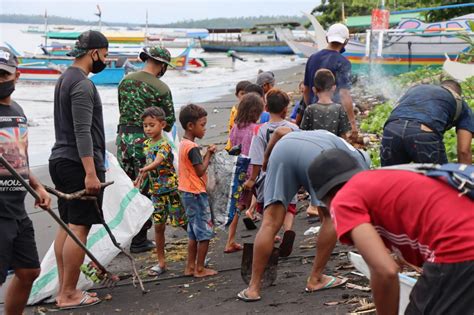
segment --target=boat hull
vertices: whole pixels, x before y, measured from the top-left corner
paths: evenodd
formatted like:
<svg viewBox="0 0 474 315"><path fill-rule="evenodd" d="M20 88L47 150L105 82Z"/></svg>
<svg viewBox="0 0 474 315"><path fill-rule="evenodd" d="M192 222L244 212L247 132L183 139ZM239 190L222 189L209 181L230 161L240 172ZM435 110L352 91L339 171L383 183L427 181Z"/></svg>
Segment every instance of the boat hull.
<svg viewBox="0 0 474 315"><path fill-rule="evenodd" d="M391 41L383 47L381 56L377 56L375 52L372 54L372 58L366 57L366 44L351 40L347 45L344 55L352 64L352 71L355 73L367 73L374 70L382 72L387 75L396 75L415 70L421 67L441 67L446 59L445 54L454 59L462 52L468 48L468 43L454 37L447 37L443 38L439 37L413 38L403 38L397 41Z"/></svg>
<svg viewBox="0 0 474 315"><path fill-rule="evenodd" d="M263 43L255 42L257 43L245 42L207 41L201 41L201 48L208 52L227 52L230 50L243 53L268 54L293 54L293 50L284 42L274 42Z"/></svg>
<svg viewBox="0 0 474 315"><path fill-rule="evenodd" d="M20 66L18 67L20 74L20 81L39 82L56 82L62 73L60 70L51 68L47 66ZM122 79L125 75L125 68L106 68L101 72L97 74L93 74L89 77L94 84L99 85L115 85L119 84Z"/></svg>

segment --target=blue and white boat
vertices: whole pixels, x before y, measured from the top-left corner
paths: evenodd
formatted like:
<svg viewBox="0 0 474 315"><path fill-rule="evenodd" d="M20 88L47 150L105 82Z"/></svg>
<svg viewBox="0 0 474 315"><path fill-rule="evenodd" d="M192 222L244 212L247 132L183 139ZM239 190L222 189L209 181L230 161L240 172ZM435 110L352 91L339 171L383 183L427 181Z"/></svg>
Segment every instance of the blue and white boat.
<svg viewBox="0 0 474 315"><path fill-rule="evenodd" d="M201 48L208 52L227 52L230 50L243 53L270 54L293 54L293 51L286 42L280 39L275 31L276 26L277 27L292 29L301 25L295 22L290 22L286 23L257 24L253 28L247 29L210 29L209 32L211 39L201 40Z"/></svg>

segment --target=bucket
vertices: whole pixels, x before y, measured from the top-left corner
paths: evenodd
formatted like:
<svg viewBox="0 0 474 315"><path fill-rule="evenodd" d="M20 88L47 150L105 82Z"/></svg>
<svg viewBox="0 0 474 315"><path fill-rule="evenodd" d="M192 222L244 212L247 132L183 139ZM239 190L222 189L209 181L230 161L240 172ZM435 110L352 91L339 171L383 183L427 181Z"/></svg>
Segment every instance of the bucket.
<svg viewBox="0 0 474 315"><path fill-rule="evenodd" d="M404 314L407 307L409 303L409 298L411 291L416 283L417 279L399 273L400 292L399 295L399 315ZM350 251L348 255L351 262L357 270L363 274L370 279L370 271L368 266L364 260L361 255Z"/></svg>

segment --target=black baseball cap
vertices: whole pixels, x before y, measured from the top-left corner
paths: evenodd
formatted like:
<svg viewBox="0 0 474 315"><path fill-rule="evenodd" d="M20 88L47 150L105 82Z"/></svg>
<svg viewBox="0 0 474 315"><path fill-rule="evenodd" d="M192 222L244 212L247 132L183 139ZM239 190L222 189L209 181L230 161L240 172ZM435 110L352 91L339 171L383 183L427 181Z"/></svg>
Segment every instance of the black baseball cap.
<svg viewBox="0 0 474 315"><path fill-rule="evenodd" d="M0 69L6 71L11 74L16 72L18 64L18 61L16 56L6 47L0 46Z"/></svg>
<svg viewBox="0 0 474 315"><path fill-rule="evenodd" d="M308 175L311 181L313 189L314 189L319 200L323 200L332 189L338 185L345 183L356 174L364 170L364 168L359 164L357 160L344 150L340 149L331 149L323 151L316 159L315 157L308 170Z"/></svg>
<svg viewBox="0 0 474 315"><path fill-rule="evenodd" d="M84 32L79 35L78 39L75 44L74 48L66 55L76 57L80 57L86 54L88 50L95 49L108 48L109 43L106 37L99 31L90 30Z"/></svg>

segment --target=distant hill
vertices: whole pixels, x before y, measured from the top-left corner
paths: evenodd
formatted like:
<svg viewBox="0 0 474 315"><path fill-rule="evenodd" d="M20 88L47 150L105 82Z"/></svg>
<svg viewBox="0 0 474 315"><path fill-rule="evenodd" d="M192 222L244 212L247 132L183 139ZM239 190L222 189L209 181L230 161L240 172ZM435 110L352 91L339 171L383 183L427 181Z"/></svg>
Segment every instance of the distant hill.
<svg viewBox="0 0 474 315"><path fill-rule="evenodd" d="M289 22L289 21L296 22L303 24L309 22L306 18L302 16L261 16L257 17L250 17L228 18L218 18L199 20L192 20L182 21L161 25L152 25L152 27L159 27L182 28L247 28L251 27L256 24L262 23L266 23Z"/></svg>
<svg viewBox="0 0 474 315"><path fill-rule="evenodd" d="M165 24L155 24L151 21L148 25L151 27L188 28L247 28L259 23L269 23L295 21L303 24L308 22L303 16L261 16L259 17L218 18L199 20L188 20ZM0 14L0 23L42 24L44 24L44 15L38 15L4 14ZM97 25L98 21L89 21L57 16L48 16L48 24L65 25ZM144 24L134 24L110 22L101 22L105 26L144 26Z"/></svg>
<svg viewBox="0 0 474 315"><path fill-rule="evenodd" d="M0 14L0 23L8 23L31 24L44 24L44 15L33 15L11 14ZM48 24L65 25L87 25L95 24L99 23L95 21L87 21L83 20L57 16L51 15L53 16L48 16Z"/></svg>

